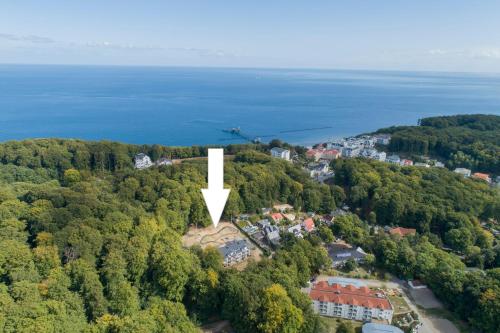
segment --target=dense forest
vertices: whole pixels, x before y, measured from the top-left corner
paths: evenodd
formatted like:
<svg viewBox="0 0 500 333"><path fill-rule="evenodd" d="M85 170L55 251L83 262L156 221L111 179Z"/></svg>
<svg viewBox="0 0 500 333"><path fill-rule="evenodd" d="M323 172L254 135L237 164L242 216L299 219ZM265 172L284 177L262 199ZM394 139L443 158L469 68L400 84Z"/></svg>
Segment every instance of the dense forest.
<svg viewBox="0 0 500 333"><path fill-rule="evenodd" d="M419 278L427 283L435 293L449 308L482 332L499 332L500 325L500 244L490 232L482 228L480 221L491 219L498 221L500 217L500 193L483 182L466 178L445 169L432 168L405 167L363 159L335 160L332 164L336 172L335 183L344 190L349 204L357 214L337 219L332 229L336 235L361 246L375 255L377 265L405 279ZM417 229L417 236L401 238L373 232L375 226L398 225ZM454 253L449 253L446 248L451 248Z"/></svg>
<svg viewBox="0 0 500 333"><path fill-rule="evenodd" d="M299 290L313 275L330 262L322 243L339 236L374 254L373 263L403 278L418 277L425 281L446 304L475 328L484 332L497 332L500 325L500 250L494 237L480 226L480 221L499 218L499 192L478 181L464 178L445 169L404 167L360 159L338 160L331 164L337 174L332 184L315 183L298 165L268 157L266 145L235 145L226 147L225 182L232 189L224 214L226 218L245 212L256 212L277 202L289 202L298 210L327 213L346 202L355 213L337 219L331 229L321 226L317 234L301 239L283 234L282 245L271 258L250 264L243 272L223 268L219 252L212 248L182 248L181 237L190 225L204 226L210 223L199 189L206 187L207 162L202 159L186 160L182 163L139 170L133 169L133 155L144 151L154 158L186 158L206 156L207 147L188 147L137 146L117 143L46 139L7 142L0 145L0 332L198 332L201 324L220 319L228 319L238 333L324 332L322 321L312 311L308 297ZM417 228L418 236L401 239L374 232L376 226L397 225ZM443 251L442 246L450 247L456 254Z"/></svg>
<svg viewBox="0 0 500 333"><path fill-rule="evenodd" d="M132 169L132 157L137 151L157 152L156 156L189 157L204 155L205 149L198 148L141 147L104 142L99 143L68 140L35 140L19 142L10 142L0 145L0 306L0 332L197 332L199 324L215 318L229 319L237 332L317 332L321 330L321 321L312 312L308 298L298 289L329 260L325 251L314 241L291 239L269 260L251 264L243 273L222 268L220 255L216 249L183 248L179 240L189 224L206 225L210 222L199 189L206 186L206 161L191 161L176 165L140 170ZM335 207L335 201L329 186L316 184L292 164L271 158L254 150L252 146L227 148L229 154L236 154L233 162L227 162L225 179L232 190L225 214L230 215L245 211L255 211L276 201L290 201L300 208L329 211Z"/></svg>
<svg viewBox="0 0 500 333"><path fill-rule="evenodd" d="M448 168L465 167L476 171L492 173L496 175L500 175L500 116L490 115L457 115L453 116L434 117L421 119L418 126L401 126L382 129L376 133L388 133L392 135L388 149L393 152L399 152L411 155L429 155L445 160Z"/></svg>

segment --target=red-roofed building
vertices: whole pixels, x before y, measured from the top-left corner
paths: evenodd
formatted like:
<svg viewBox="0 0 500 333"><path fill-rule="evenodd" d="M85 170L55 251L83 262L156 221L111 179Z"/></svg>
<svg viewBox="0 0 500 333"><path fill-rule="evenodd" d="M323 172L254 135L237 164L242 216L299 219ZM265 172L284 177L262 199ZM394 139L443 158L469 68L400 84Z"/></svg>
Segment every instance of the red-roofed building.
<svg viewBox="0 0 500 333"><path fill-rule="evenodd" d="M340 156L340 152L338 150L334 149L327 149L329 150L324 150L321 155L322 160L323 159L332 160L336 159Z"/></svg>
<svg viewBox="0 0 500 333"><path fill-rule="evenodd" d="M306 156L315 160L316 161L320 159L322 155L322 149L310 149L306 152Z"/></svg>
<svg viewBox="0 0 500 333"><path fill-rule="evenodd" d="M402 159L400 163L401 163L402 166L411 166L413 165L413 161L408 159Z"/></svg>
<svg viewBox="0 0 500 333"><path fill-rule="evenodd" d="M311 232L315 229L315 225L313 219L311 218L307 218L309 219L304 220L302 224L302 226L306 232Z"/></svg>
<svg viewBox="0 0 500 333"><path fill-rule="evenodd" d="M389 230L389 233L392 235L398 235L402 237L404 237L408 235L415 235L416 233L416 229L410 228L397 227Z"/></svg>
<svg viewBox="0 0 500 333"><path fill-rule="evenodd" d="M489 175L488 174L476 172L472 176L472 178L483 180L489 183L491 183L491 179Z"/></svg>
<svg viewBox="0 0 500 333"><path fill-rule="evenodd" d="M271 214L271 217L275 223L279 223L284 218L282 214L280 213L275 213Z"/></svg>
<svg viewBox="0 0 500 333"><path fill-rule="evenodd" d="M320 281L312 286L309 295L313 303L313 309L321 315L333 317L339 317L347 319L363 321L371 321L372 319L392 321L393 309L391 304L384 294L371 290L365 286L359 288L352 285L343 286L336 283L330 285L327 281Z"/></svg>

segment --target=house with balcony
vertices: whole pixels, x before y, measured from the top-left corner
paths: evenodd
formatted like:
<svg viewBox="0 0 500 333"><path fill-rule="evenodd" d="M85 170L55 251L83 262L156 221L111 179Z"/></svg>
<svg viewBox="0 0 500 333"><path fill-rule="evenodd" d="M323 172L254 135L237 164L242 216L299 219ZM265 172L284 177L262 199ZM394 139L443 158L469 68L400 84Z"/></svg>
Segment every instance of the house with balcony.
<svg viewBox="0 0 500 333"><path fill-rule="evenodd" d="M224 266L230 266L244 260L250 256L250 248L249 248L246 240L240 239L238 240L233 240L226 243L218 249L222 256L224 261Z"/></svg>
<svg viewBox="0 0 500 333"><path fill-rule="evenodd" d="M394 311L392 305L384 294L370 289L366 286L357 287L353 285L330 284L326 281L321 281L313 284L309 292L309 296L313 303L313 310L317 313L323 316L344 318L345 319L369 322L373 320L391 322Z"/></svg>

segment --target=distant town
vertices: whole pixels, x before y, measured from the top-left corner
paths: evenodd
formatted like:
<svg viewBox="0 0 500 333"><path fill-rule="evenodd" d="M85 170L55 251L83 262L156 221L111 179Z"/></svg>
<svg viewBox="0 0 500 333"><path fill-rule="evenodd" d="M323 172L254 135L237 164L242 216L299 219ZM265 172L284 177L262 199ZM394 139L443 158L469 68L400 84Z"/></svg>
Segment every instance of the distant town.
<svg viewBox="0 0 500 333"><path fill-rule="evenodd" d="M365 252L361 246L354 246L339 238L334 238L332 242L323 245L331 261L331 266L326 272L335 272L334 275L323 274L312 278L308 287L302 289L311 299L314 311L325 318L332 317L362 323L362 333L390 332L395 333L408 332L417 333L423 324L417 305L407 296L435 299L430 290L418 280L401 281L399 284L389 283L390 287L380 281L338 276L347 267L359 267L369 263L371 254ZM203 247L215 246L222 257L224 266L243 270L250 258L257 261L261 260L262 255L271 256L288 234L301 239L310 234L316 234L322 226L331 227L337 218L353 214L346 204L325 215L314 212L303 212L287 203L277 203L271 207L262 207L260 214L241 214L232 218L230 222L222 222L217 229L211 227L199 229L193 227L183 238L183 244L187 247L197 244ZM284 147L272 147L269 151L271 157L302 165L304 170L313 180L322 183L334 177L335 173L330 166L331 162L339 158L365 158L396 165L403 167L444 168L446 164L436 159L422 157L418 162L393 154L386 153L386 148L392 137L388 134L378 134L344 138L317 144L307 149L304 160L291 150ZM164 158L153 161L147 154L142 153L135 155L134 164L136 169L146 169L154 166L173 165L174 161ZM383 233L401 238L416 235L416 229L397 226L390 227L369 226L373 233ZM500 183L500 179L492 180L488 174L476 172L463 168L455 168L454 172L464 177L471 177L497 187ZM491 229L492 234L498 235L498 230ZM483 228L489 229L486 223L482 223ZM373 272L368 271L367 276Z"/></svg>

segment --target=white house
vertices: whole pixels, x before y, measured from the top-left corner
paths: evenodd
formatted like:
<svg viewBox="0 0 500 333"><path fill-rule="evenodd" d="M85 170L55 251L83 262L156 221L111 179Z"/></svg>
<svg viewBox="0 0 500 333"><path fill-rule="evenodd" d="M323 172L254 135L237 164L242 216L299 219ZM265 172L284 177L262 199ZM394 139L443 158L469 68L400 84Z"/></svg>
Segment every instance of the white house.
<svg viewBox="0 0 500 333"><path fill-rule="evenodd" d="M376 142L377 144L384 145L388 145L390 143L391 135L387 134L380 134L375 136Z"/></svg>
<svg viewBox="0 0 500 333"><path fill-rule="evenodd" d="M270 150L272 158L273 157L280 158L288 161L289 159L290 161L290 152L289 150L278 147L275 147Z"/></svg>
<svg viewBox="0 0 500 333"><path fill-rule="evenodd" d="M158 166L165 165L171 165L173 164L172 160L165 158L161 158L159 159L154 163Z"/></svg>
<svg viewBox="0 0 500 333"><path fill-rule="evenodd" d="M302 237L302 232L301 234L302 227L300 223L287 228L287 232L290 233L294 234L297 237Z"/></svg>
<svg viewBox="0 0 500 333"><path fill-rule="evenodd" d="M396 164L400 164L401 160L399 156L397 155L391 155L386 158L386 161L392 163Z"/></svg>
<svg viewBox="0 0 500 333"><path fill-rule="evenodd" d="M145 169L151 167L153 164L149 156L143 153L138 153L140 154L135 155L134 162L136 170L137 169Z"/></svg>
<svg viewBox="0 0 500 333"><path fill-rule="evenodd" d="M250 256L250 250L247 244L246 240L239 239L241 240L235 240L227 242L224 246L219 247L219 251L223 257L224 261L224 266L229 266L234 264L240 262Z"/></svg>
<svg viewBox="0 0 500 333"><path fill-rule="evenodd" d="M359 156L361 152L361 148L357 146L354 146L350 147L344 147L342 150L342 156L348 158L355 157Z"/></svg>
<svg viewBox="0 0 500 333"><path fill-rule="evenodd" d="M459 174L465 177L470 177L471 175L471 170L466 168L456 168L454 171L454 172Z"/></svg>
<svg viewBox="0 0 500 333"><path fill-rule="evenodd" d="M330 284L326 281L320 281L312 286L309 295L313 303L313 310L321 315L331 317L338 317L353 320L363 321L382 320L392 321L393 311L392 305L383 293L372 290L365 286L359 287L352 285L343 286L339 284Z"/></svg>

